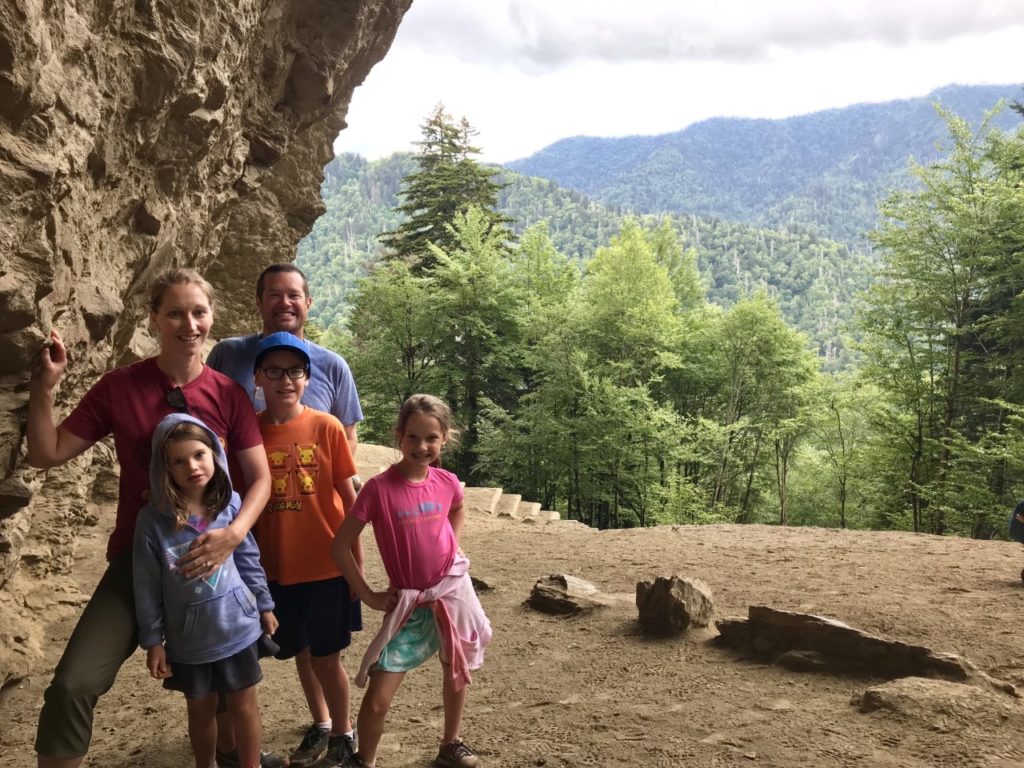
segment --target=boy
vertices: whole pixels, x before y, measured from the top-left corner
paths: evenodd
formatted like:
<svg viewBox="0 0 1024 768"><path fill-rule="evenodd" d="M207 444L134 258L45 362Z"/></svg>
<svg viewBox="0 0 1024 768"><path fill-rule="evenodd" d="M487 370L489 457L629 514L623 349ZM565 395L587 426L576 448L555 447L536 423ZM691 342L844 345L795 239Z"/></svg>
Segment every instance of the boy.
<svg viewBox="0 0 1024 768"><path fill-rule="evenodd" d="M263 390L267 408L257 416L273 478L270 500L254 529L280 625L273 639L282 647L276 658L287 659L307 652L327 702L330 722L314 724L326 736L326 752L303 753L302 747L292 758L292 765L339 766L354 750L354 737L351 729L349 680L340 658L340 651L351 643L351 631L361 629L360 604L351 598L349 588L331 554L332 537L356 498L351 479L356 473L343 425L333 416L307 407L300 402L310 377L310 358L305 341L288 332L276 332L263 337L258 346L254 367L255 385ZM363 560L360 543L353 545L353 555L361 567Z"/></svg>

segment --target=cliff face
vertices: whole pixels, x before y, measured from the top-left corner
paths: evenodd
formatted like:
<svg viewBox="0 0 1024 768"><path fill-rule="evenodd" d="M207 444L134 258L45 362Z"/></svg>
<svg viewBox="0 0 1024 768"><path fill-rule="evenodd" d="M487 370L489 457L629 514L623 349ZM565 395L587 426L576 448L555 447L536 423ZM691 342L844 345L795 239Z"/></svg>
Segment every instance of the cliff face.
<svg viewBox="0 0 1024 768"><path fill-rule="evenodd" d="M143 294L152 273L172 264L198 267L219 291L214 332L222 336L251 329L253 279L267 263L293 258L296 245L322 210L318 189L353 91L388 50L409 0L6 0L0 4L0 613L0 686L24 674L38 658L38 613L77 598L59 579L68 573L75 536L92 518L89 505L115 496L109 449L101 445L63 469L40 474L24 466L23 431L29 371L51 327L58 329L68 344L71 361L57 400L64 412L103 371L153 352Z"/></svg>

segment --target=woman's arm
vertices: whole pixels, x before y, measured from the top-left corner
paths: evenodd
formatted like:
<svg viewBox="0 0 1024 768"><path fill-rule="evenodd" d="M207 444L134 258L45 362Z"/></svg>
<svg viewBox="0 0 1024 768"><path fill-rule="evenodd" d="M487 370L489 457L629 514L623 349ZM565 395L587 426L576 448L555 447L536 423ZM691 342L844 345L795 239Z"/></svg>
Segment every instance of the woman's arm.
<svg viewBox="0 0 1024 768"><path fill-rule="evenodd" d="M238 513L229 526L204 533L197 538L188 552L177 563L187 578L207 577L213 574L238 546L252 527L265 507L270 495L271 477L268 463L263 445L259 444L251 448L239 451L235 454L245 479L247 490Z"/></svg>
<svg viewBox="0 0 1024 768"><path fill-rule="evenodd" d="M250 531L264 509L270 496L272 483L269 465L264 447L261 443L250 448L236 452L236 457L244 477L247 490L238 514L229 527L235 531L239 541Z"/></svg>
<svg viewBox="0 0 1024 768"><path fill-rule="evenodd" d="M65 346L56 331L51 331L51 343L41 351L39 361L31 376L27 423L28 462L33 467L47 469L64 463L85 451L94 443L55 426L53 412L55 388L67 364L67 356Z"/></svg>

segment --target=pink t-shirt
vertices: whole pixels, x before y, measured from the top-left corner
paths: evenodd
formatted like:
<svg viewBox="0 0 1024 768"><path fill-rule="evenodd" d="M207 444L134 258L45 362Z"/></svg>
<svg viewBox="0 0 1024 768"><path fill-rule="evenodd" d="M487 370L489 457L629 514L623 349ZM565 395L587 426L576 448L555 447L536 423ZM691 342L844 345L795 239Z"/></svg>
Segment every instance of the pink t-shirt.
<svg viewBox="0 0 1024 768"><path fill-rule="evenodd" d="M112 433L120 469L119 495L115 527L108 543L107 553L108 559L131 551L138 512L148 499L151 444L153 431L162 418L175 410L166 403L166 395L174 386L158 367L155 358L148 359L108 372L90 390L60 426L75 436L94 443ZM261 445L262 440L255 412L244 390L234 381L207 366L198 377L182 388L191 415L203 421L221 440L227 452L233 485L240 494L244 494L244 482L234 457L235 452Z"/></svg>
<svg viewBox="0 0 1024 768"><path fill-rule="evenodd" d="M367 481L362 488L350 513L354 517L372 525L377 545L392 588L424 590L436 584L447 574L453 563L458 546L448 516L450 509L462 502L463 493L459 479L449 471L429 467L427 479L419 483L409 482L393 464L389 469Z"/></svg>

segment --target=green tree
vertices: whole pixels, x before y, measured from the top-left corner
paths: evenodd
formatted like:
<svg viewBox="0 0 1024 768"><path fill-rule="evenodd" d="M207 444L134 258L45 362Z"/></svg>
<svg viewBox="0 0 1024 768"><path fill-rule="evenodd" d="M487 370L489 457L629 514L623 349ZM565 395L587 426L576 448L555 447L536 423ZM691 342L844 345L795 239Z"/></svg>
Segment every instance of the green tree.
<svg viewBox="0 0 1024 768"><path fill-rule="evenodd" d="M439 363L445 320L439 312L430 280L413 275L405 264L397 262L380 265L371 275L360 282L353 303L348 325L349 335L343 346L352 369L358 373L359 392L366 418L366 438L391 443L389 432L399 405L414 392L437 391L441 384Z"/></svg>
<svg viewBox="0 0 1024 768"><path fill-rule="evenodd" d="M438 319L438 355L444 378L442 391L464 431L456 456L457 471L469 482L476 478L476 449L479 419L487 402L509 407L514 401L519 379L523 293L514 280L505 249L504 233L495 226L485 211L472 206L448 227L453 248L447 252L432 243L430 247L434 265L429 271L434 310Z"/></svg>
<svg viewBox="0 0 1024 768"><path fill-rule="evenodd" d="M755 498L760 492L754 481L764 459L765 442L779 440L778 450L786 452L786 458L797 435L792 420L798 418L803 402L803 389L813 376L815 364L807 348L806 338L785 324L775 303L762 292L740 302L723 316L715 329L718 373L720 384L717 396L718 421L724 429L722 442L719 448L710 498L712 505L725 504L739 507L737 520L750 523ZM786 480L782 472L777 482ZM785 486L779 486L783 499Z"/></svg>
<svg viewBox="0 0 1024 768"><path fill-rule="evenodd" d="M423 139L417 142L418 150L414 156L418 170L404 178L400 205L395 209L405 217L396 229L381 233L380 240L387 250L387 258L402 260L418 272L433 265L435 257L430 248L431 243L444 252L452 251L458 244L449 226L472 205L478 208L489 230L494 230L497 242L502 246L513 238L506 225L511 220L496 212L497 196L501 186L494 178L499 170L480 165L474 158L481 150L472 144L476 132L464 117L457 123L439 103L421 126Z"/></svg>
<svg viewBox="0 0 1024 768"><path fill-rule="evenodd" d="M1021 286L1020 249L1024 232L1020 223L1021 137L1009 140L984 128L978 133L959 117L944 113L951 138L949 156L930 165L911 168L921 185L917 191L894 194L881 208L888 221L874 236L884 256L878 282L869 290L863 320L865 373L877 384L895 410L878 424L904 452L892 465L904 467L905 475L888 494L907 501L912 528L941 534L951 529L966 533L988 527L1007 502L1006 463L992 463L981 446L989 434L1005 431L1005 409L991 403L1014 389L1020 331L1005 322L1013 308L1015 286Z"/></svg>
<svg viewBox="0 0 1024 768"><path fill-rule="evenodd" d="M624 386L647 384L663 369L677 364L675 350L681 340L681 327L676 311L677 301L667 269L658 263L647 235L636 222L627 220L608 246L600 248L588 264L582 290L582 302L588 309L583 334L584 342L603 373Z"/></svg>
<svg viewBox="0 0 1024 768"><path fill-rule="evenodd" d="M835 489L836 519L841 529L848 526L848 506L851 494L851 486L857 478L857 464L865 445L869 430L869 413L878 393L873 387L864 386L848 377L838 377L822 376L817 381L818 390L814 398L814 409L811 428L815 442L824 455L825 468Z"/></svg>
<svg viewBox="0 0 1024 768"><path fill-rule="evenodd" d="M695 248L684 248L670 218L665 217L649 237L656 262L665 268L668 274L680 311L690 311L700 308L705 300L705 290L697 265L697 253Z"/></svg>

